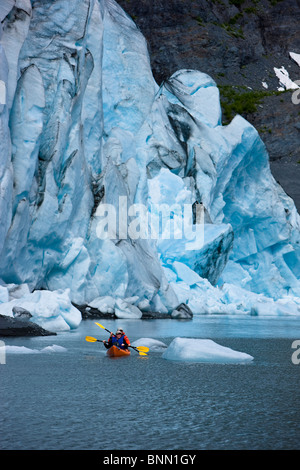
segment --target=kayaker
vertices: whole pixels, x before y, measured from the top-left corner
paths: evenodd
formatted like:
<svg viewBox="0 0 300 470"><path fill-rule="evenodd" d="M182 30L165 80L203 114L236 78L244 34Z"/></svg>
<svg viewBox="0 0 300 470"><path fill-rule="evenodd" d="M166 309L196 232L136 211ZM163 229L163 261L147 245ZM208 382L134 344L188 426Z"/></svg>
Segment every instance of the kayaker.
<svg viewBox="0 0 300 470"><path fill-rule="evenodd" d="M108 349L113 345L117 346L121 349L123 349L127 350L130 345L130 341L129 340L122 328L118 328L115 334L111 333L110 336L109 340L104 342L105 347Z"/></svg>

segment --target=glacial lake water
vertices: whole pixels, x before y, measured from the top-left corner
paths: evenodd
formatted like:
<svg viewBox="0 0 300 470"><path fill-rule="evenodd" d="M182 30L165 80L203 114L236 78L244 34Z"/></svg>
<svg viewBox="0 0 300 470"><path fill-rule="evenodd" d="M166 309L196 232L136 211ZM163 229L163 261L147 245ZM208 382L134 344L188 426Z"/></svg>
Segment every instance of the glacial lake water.
<svg viewBox="0 0 300 470"><path fill-rule="evenodd" d="M118 359L107 358L102 343L89 343L85 341L86 334L104 340L109 335L90 320L83 321L76 330L51 337L27 338L2 338L7 348L5 364L0 364L0 449L5 450L158 450L287 449L300 449L300 364L292 363L292 343L300 338L300 317L243 317L219 316L195 316L192 321L169 320L99 320L107 329L115 331L118 325L123 327L132 342L140 338L154 338L168 345L176 337L207 338L237 351L248 353L255 358L252 362L241 364L196 363L164 360L161 352L151 352L145 358L133 351L130 357ZM41 351L51 345L56 347Z"/></svg>

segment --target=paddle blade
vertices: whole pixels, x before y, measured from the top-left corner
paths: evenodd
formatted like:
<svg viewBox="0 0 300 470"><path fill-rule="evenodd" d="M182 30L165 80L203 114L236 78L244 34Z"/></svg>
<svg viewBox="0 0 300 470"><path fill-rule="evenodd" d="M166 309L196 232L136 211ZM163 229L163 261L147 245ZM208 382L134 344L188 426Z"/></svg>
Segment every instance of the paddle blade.
<svg viewBox="0 0 300 470"><path fill-rule="evenodd" d="M149 352L149 347L139 346L138 346L135 348L139 351L145 352Z"/></svg>
<svg viewBox="0 0 300 470"><path fill-rule="evenodd" d="M138 351L139 355L143 356L147 356L149 355L144 352Z"/></svg>
<svg viewBox="0 0 300 470"><path fill-rule="evenodd" d="M102 325L100 323L96 322L95 323L95 324L109 333L112 333Z"/></svg>
<svg viewBox="0 0 300 470"><path fill-rule="evenodd" d="M86 341L91 342L97 342L97 339L89 336L86 336Z"/></svg>

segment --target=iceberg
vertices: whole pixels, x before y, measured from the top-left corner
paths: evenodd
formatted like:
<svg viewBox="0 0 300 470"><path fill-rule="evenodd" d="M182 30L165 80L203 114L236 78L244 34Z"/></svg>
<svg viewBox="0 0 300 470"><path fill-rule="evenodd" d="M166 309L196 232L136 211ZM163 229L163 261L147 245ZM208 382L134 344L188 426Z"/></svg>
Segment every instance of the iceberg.
<svg viewBox="0 0 300 470"><path fill-rule="evenodd" d="M246 353L233 350L231 348L225 347L209 339L202 339L184 338L176 337L171 343L161 357L167 360L195 362L224 363L240 363L251 362L254 358L250 355Z"/></svg>
<svg viewBox="0 0 300 470"><path fill-rule="evenodd" d="M149 348L151 352L162 352L166 350L167 346L164 342L158 340L153 338L145 338L143 337L131 343L131 345L136 347L141 345Z"/></svg>
<svg viewBox="0 0 300 470"><path fill-rule="evenodd" d="M170 313L181 303L186 303L193 313L298 314L300 293L300 218L293 202L276 182L271 173L267 151L255 128L239 115L223 127L219 91L213 79L204 72L186 69L177 71L160 86L154 81L145 39L132 20L114 0L54 0L50 2L23 0L2 0L0 10L0 298L2 310L10 311L13 301L9 296L9 286L28 286L17 303L32 312L36 322L59 330L79 326L80 315L73 305L97 305L108 312L114 311L121 318L140 318L143 310ZM128 303L126 299L138 296L136 300Z"/></svg>

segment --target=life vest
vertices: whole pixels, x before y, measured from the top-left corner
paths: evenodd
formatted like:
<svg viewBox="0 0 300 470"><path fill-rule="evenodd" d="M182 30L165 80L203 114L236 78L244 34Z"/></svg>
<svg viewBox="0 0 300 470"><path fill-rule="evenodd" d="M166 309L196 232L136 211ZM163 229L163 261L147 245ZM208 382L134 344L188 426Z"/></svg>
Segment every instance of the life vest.
<svg viewBox="0 0 300 470"><path fill-rule="evenodd" d="M129 347L130 343L130 342L128 338L124 333L119 339L114 335L112 336L111 341L112 341L112 345L115 345L121 349L128 349L124 346L122 346L123 343L128 345Z"/></svg>

